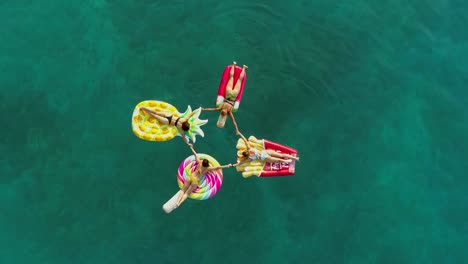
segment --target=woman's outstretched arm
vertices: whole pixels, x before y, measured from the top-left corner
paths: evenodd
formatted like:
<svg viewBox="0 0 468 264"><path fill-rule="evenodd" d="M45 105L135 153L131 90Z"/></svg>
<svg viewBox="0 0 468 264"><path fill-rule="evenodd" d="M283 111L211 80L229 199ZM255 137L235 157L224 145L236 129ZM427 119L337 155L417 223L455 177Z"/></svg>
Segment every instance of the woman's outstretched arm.
<svg viewBox="0 0 468 264"><path fill-rule="evenodd" d="M193 146L193 144L189 143L189 142L186 137L185 132L183 130L179 130L181 134L182 139L191 149Z"/></svg>
<svg viewBox="0 0 468 264"><path fill-rule="evenodd" d="M211 171L212 170L214 170L228 168L229 168L233 166L232 164L228 164L228 165L214 167L210 167L207 169Z"/></svg>
<svg viewBox="0 0 468 264"><path fill-rule="evenodd" d="M239 166L246 162L250 161L252 159L249 158L247 158L243 160L238 163L233 165L234 166Z"/></svg>
<svg viewBox="0 0 468 264"><path fill-rule="evenodd" d="M194 155L198 163L199 159L195 150L193 147L194 146L189 146L189 147Z"/></svg>
<svg viewBox="0 0 468 264"><path fill-rule="evenodd" d="M195 113L195 111L192 111L186 118L188 121Z"/></svg>
<svg viewBox="0 0 468 264"><path fill-rule="evenodd" d="M216 107L218 108L201 108L202 111L220 111L221 109L221 107Z"/></svg>

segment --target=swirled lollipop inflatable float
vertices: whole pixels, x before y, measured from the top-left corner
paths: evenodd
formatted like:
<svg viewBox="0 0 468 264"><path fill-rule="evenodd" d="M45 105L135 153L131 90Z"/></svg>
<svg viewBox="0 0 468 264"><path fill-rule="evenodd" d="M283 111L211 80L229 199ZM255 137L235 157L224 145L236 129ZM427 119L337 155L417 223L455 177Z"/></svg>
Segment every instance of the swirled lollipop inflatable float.
<svg viewBox="0 0 468 264"><path fill-rule="evenodd" d="M198 187L193 190L188 197L195 200L204 200L208 199L212 197L218 192L221 187L223 180L223 174L221 169L216 169L218 170L209 171L202 176L199 183ZM185 182L190 179L191 175L195 173L198 167L197 161L194 155L191 155L184 160L179 166L177 172L177 181L179 188L183 189L182 188ZM177 199L182 191L180 190L170 199L163 205L163 210L167 213L171 212L176 208L176 203ZM220 166L217 160L211 156L206 154L198 153L197 156L201 159L207 159L210 167L216 167Z"/></svg>

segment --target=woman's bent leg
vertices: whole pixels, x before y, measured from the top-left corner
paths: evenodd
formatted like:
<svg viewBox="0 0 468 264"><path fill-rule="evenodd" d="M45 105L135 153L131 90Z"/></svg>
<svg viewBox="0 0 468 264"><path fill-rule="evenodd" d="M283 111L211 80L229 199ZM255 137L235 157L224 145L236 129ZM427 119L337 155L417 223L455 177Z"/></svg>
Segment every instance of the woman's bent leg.
<svg viewBox="0 0 468 264"><path fill-rule="evenodd" d="M287 160L275 157L268 157L266 158L265 159L266 162L275 163L277 162L282 163L290 163L293 161L290 159Z"/></svg>
<svg viewBox="0 0 468 264"><path fill-rule="evenodd" d="M275 151L271 150L266 150L269 155L273 157L281 158L286 159L293 159L297 160L300 158L287 154L279 153Z"/></svg>
<svg viewBox="0 0 468 264"><path fill-rule="evenodd" d="M178 206L181 202L185 193L187 192L189 187L190 187L191 183L190 181L185 181L185 182L181 190L183 191L180 193L176 203L177 205Z"/></svg>
<svg viewBox="0 0 468 264"><path fill-rule="evenodd" d="M178 202L178 206L180 206L180 204L181 204L188 198L189 194L193 192L193 189L194 191L197 186L198 188L198 185L196 184L191 184L186 192L184 193L180 202Z"/></svg>
<svg viewBox="0 0 468 264"><path fill-rule="evenodd" d="M232 89L233 87L234 76L235 70L236 62L233 62L233 65L231 66L230 73L230 77L226 86L226 91L230 91L227 89Z"/></svg>

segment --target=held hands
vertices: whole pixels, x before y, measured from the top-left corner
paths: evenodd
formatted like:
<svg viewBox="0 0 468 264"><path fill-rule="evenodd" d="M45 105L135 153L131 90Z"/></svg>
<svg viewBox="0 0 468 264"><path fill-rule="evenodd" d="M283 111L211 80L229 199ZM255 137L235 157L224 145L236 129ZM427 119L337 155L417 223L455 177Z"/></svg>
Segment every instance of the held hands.
<svg viewBox="0 0 468 264"><path fill-rule="evenodd" d="M233 164L231 163L226 165L220 167L220 168L224 168L224 169L233 167Z"/></svg>

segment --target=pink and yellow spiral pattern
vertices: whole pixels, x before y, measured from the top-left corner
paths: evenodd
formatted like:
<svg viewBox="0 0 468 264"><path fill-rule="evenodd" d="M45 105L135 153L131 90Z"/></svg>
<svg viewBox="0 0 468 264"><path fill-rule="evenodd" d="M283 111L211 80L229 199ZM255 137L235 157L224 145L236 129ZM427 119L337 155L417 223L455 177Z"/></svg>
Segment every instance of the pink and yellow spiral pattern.
<svg viewBox="0 0 468 264"><path fill-rule="evenodd" d="M199 185L188 197L197 200L205 200L210 198L214 196L218 191L221 187L223 179L222 169L217 169L219 170L210 171L203 175L200 181ZM178 169L177 179L179 188L182 188L186 180L189 179L189 175L195 172L198 166L194 155L191 155L184 160L180 165ZM217 160L210 156L206 154L196 154L201 160L206 158L209 162L211 167L215 167L220 166Z"/></svg>

